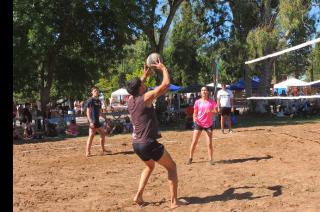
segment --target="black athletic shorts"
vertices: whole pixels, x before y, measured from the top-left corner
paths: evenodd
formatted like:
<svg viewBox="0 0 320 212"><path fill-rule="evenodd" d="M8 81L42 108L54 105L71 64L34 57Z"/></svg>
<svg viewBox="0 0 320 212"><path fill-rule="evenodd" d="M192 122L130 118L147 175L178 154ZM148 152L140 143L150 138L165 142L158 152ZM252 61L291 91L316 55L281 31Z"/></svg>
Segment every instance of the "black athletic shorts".
<svg viewBox="0 0 320 212"><path fill-rule="evenodd" d="M101 123L99 122L94 122L94 128L96 129L102 127Z"/></svg>
<svg viewBox="0 0 320 212"><path fill-rule="evenodd" d="M211 126L206 128L201 126L196 122L194 122L194 129L197 130L201 130L199 131L203 130L208 131L212 131L213 128L212 124Z"/></svg>
<svg viewBox="0 0 320 212"><path fill-rule="evenodd" d="M230 115L231 113L231 108L229 107L221 107L221 115L224 115L222 116L226 115Z"/></svg>
<svg viewBox="0 0 320 212"><path fill-rule="evenodd" d="M133 145L134 152L144 161L152 160L157 161L161 158L164 152L164 146L160 143L157 141L155 140L150 142L144 143L135 143L131 144Z"/></svg>

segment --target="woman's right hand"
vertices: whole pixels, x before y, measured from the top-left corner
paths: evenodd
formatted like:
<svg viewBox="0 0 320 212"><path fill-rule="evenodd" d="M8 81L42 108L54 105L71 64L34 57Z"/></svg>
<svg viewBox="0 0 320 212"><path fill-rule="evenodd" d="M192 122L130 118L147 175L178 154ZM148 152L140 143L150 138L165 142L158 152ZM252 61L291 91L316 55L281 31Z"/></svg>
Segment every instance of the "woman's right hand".
<svg viewBox="0 0 320 212"><path fill-rule="evenodd" d="M151 64L151 67L161 71L161 72L165 69L166 69L165 65L162 63L161 62L159 58L158 58L157 62L153 64Z"/></svg>

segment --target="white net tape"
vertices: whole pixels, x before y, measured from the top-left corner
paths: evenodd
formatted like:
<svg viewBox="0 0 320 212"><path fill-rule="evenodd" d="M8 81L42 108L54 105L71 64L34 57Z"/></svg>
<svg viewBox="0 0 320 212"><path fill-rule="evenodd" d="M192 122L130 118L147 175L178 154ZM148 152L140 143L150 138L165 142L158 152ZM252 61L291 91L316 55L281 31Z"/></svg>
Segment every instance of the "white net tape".
<svg viewBox="0 0 320 212"><path fill-rule="evenodd" d="M249 64L257 62L263 60L273 57L278 56L285 53L299 49L309 45L311 45L315 43L320 42L320 38L316 38L316 39L306 42L290 48L280 51L264 56L253 60L247 61L246 60L245 64Z"/></svg>

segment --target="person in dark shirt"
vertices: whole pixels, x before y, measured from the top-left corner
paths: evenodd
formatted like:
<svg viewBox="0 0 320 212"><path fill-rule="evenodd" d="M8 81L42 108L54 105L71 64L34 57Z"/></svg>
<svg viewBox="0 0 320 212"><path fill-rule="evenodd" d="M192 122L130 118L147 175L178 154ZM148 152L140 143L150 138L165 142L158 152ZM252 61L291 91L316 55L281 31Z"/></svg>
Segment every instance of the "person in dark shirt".
<svg viewBox="0 0 320 212"><path fill-rule="evenodd" d="M87 157L91 156L91 152L90 151L93 140L94 137L97 132L99 133L101 138L101 142L102 154L109 152L111 152L106 150L104 146L105 140L105 132L102 126L99 121L99 117L102 116L106 121L106 117L101 111L101 102L98 97L99 97L99 88L94 86L91 90L92 96L87 102L87 110L86 112L89 123L90 123L89 128L89 136L87 141L86 150L86 155Z"/></svg>
<svg viewBox="0 0 320 212"><path fill-rule="evenodd" d="M32 115L29 109L30 107L30 103L25 103L25 108L23 108L22 113L21 119L23 124L32 123Z"/></svg>
<svg viewBox="0 0 320 212"><path fill-rule="evenodd" d="M24 132L23 136L25 140L29 140L35 138L35 133L33 128L30 122L27 122L25 128L24 127Z"/></svg>
<svg viewBox="0 0 320 212"><path fill-rule="evenodd" d="M177 193L178 181L176 164L170 155L165 149L163 145L156 140L156 139L160 137L155 110L152 103L158 97L164 94L170 86L170 81L168 72L165 66L159 60L158 63L153 64L152 67L156 69L163 74L163 79L161 85L150 91L146 92L147 88L144 83L149 74L149 68L144 64L144 73L141 79L135 78L127 83L127 90L130 95L128 102L128 108L133 124L133 147L134 151L145 164L146 166L142 172L137 193L134 198L134 202L140 206L144 205L143 196L143 191L154 168L156 162L165 167L168 172L168 179L170 187L171 199L171 208L175 208L181 205L187 204L187 202L183 202L177 199Z"/></svg>
<svg viewBox="0 0 320 212"><path fill-rule="evenodd" d="M287 96L286 92L284 91L286 90L282 90L281 94L279 95L282 96Z"/></svg>
<svg viewBox="0 0 320 212"><path fill-rule="evenodd" d="M13 102L13 125L15 128L16 124L16 119L17 111L17 107L14 101Z"/></svg>

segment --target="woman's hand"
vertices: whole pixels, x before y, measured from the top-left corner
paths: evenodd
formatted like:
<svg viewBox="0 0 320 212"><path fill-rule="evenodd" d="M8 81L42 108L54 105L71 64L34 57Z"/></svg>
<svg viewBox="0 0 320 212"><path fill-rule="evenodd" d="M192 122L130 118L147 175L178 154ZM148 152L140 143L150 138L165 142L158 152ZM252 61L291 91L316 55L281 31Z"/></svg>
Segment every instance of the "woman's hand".
<svg viewBox="0 0 320 212"><path fill-rule="evenodd" d="M158 58L157 62L153 64L151 64L151 67L156 69L162 71L167 68L165 66L162 62L161 64L161 62L159 58Z"/></svg>

